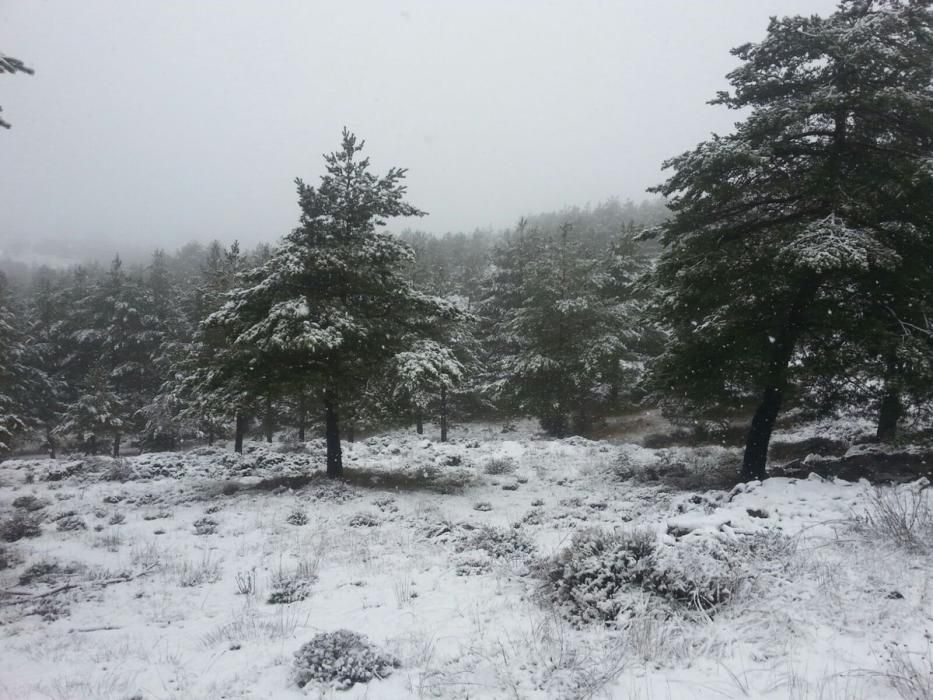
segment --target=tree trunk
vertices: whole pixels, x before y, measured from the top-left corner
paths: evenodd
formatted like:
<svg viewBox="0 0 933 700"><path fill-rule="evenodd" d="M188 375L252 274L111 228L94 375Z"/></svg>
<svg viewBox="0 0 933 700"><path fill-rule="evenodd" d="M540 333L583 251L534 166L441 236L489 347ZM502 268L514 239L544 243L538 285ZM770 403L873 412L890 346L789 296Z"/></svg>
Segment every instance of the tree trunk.
<svg viewBox="0 0 933 700"><path fill-rule="evenodd" d="M418 435L423 435L423 419L422 414L418 411L416 418L416 431Z"/></svg>
<svg viewBox="0 0 933 700"><path fill-rule="evenodd" d="M272 401L271 396L267 396L265 400L263 425L266 442L271 444L273 440L273 431Z"/></svg>
<svg viewBox="0 0 933 700"><path fill-rule="evenodd" d="M446 387L442 386L441 389L440 424L441 434L440 438L441 442L447 442L448 422L448 411L447 392Z"/></svg>
<svg viewBox="0 0 933 700"><path fill-rule="evenodd" d="M355 442L355 428L352 422L347 425L345 433L347 441L351 444Z"/></svg>
<svg viewBox="0 0 933 700"><path fill-rule="evenodd" d="M86 454L89 454L94 457L97 453L97 448L96 435L92 434L87 441L86 450Z"/></svg>
<svg viewBox="0 0 933 700"><path fill-rule="evenodd" d="M55 438L52 433L51 428L47 426L46 429L46 441L50 459L56 459L56 445Z"/></svg>
<svg viewBox="0 0 933 700"><path fill-rule="evenodd" d="M326 473L329 478L340 478L342 474L342 454L340 442L339 425L336 400L330 391L325 396L325 403L326 415L325 419L326 431Z"/></svg>
<svg viewBox="0 0 933 700"><path fill-rule="evenodd" d="M114 437L113 444L113 457L116 458L120 456L121 436L118 432Z"/></svg>
<svg viewBox="0 0 933 700"><path fill-rule="evenodd" d="M753 417L747 437L741 473L742 480L762 480L767 478L766 464L770 441L776 419L782 404L787 384L787 370L796 345L802 331L802 323L805 310L815 295L818 285L815 280L809 280L802 283L788 311L787 315L779 332L772 341L772 346L762 399Z"/></svg>
<svg viewBox="0 0 933 700"><path fill-rule="evenodd" d="M213 446L215 437L214 434L214 429L212 424L208 429L207 437L209 446Z"/></svg>
<svg viewBox="0 0 933 700"><path fill-rule="evenodd" d="M243 442L247 427L247 420L245 416L237 412L236 418L235 433L235 452L239 453L243 453Z"/></svg>
<svg viewBox="0 0 933 700"><path fill-rule="evenodd" d="M890 384L886 384L885 392L882 399L880 406L876 436L879 441L884 442L892 442L895 438L897 434L897 428L898 422L903 413L903 409L899 393L896 388Z"/></svg>
<svg viewBox="0 0 933 700"><path fill-rule="evenodd" d="M298 436L299 442L303 443L305 442L306 426L306 415L307 413L304 394L301 394L299 398L298 413Z"/></svg>

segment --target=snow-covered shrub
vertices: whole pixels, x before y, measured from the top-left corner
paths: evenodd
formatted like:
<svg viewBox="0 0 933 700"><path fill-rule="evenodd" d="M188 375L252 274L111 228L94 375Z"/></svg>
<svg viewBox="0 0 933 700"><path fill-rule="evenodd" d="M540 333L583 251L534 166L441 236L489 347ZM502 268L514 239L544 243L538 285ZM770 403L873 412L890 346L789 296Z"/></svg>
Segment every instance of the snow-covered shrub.
<svg viewBox="0 0 933 700"><path fill-rule="evenodd" d="M702 609L707 609L724 603L733 597L747 576L742 566L741 545L737 542L730 542L722 538L708 537L692 541L682 540L673 545L657 546L652 557L650 574L643 580L643 586L667 599Z"/></svg>
<svg viewBox="0 0 933 700"><path fill-rule="evenodd" d="M586 529L573 534L570 546L543 564L541 574L545 580L544 595L553 603L574 623L613 622L624 608L619 594L626 586L639 585L650 575L656 540L655 535L649 532L637 530L615 532L601 529Z"/></svg>
<svg viewBox="0 0 933 700"><path fill-rule="evenodd" d="M308 517L305 512L299 509L294 509L285 519L287 523L296 526L301 526L306 525L309 521Z"/></svg>
<svg viewBox="0 0 933 700"><path fill-rule="evenodd" d="M193 525L195 534L200 536L215 534L218 526L218 522L212 518L208 517L202 517L194 522Z"/></svg>
<svg viewBox="0 0 933 700"><path fill-rule="evenodd" d="M118 512L114 512L108 521L110 525L117 525L125 523L126 519L125 514Z"/></svg>
<svg viewBox="0 0 933 700"><path fill-rule="evenodd" d="M2 571L15 566L19 563L19 560L15 553L10 547L0 546L0 571Z"/></svg>
<svg viewBox="0 0 933 700"><path fill-rule="evenodd" d="M0 523L0 539L7 542L14 542L24 538L38 537L41 534L40 517L21 510L17 510L9 517Z"/></svg>
<svg viewBox="0 0 933 700"><path fill-rule="evenodd" d="M486 461L483 467L484 474L493 475L501 475L514 473L517 469L517 465L514 460L508 457L493 457Z"/></svg>
<svg viewBox="0 0 933 700"><path fill-rule="evenodd" d="M474 510L482 512L487 512L492 510L493 508L492 504L488 502L477 502L473 507Z"/></svg>
<svg viewBox="0 0 933 700"><path fill-rule="evenodd" d="M523 558L531 557L535 551L534 545L519 528L500 528L489 526L483 526L471 534L461 546L460 550L481 550L486 552L493 558Z"/></svg>
<svg viewBox="0 0 933 700"><path fill-rule="evenodd" d="M126 482L130 480L134 477L134 471L127 459L118 458L110 461L102 473L100 479L107 481Z"/></svg>
<svg viewBox="0 0 933 700"><path fill-rule="evenodd" d="M87 528L87 526L83 518L74 513L70 513L56 520L56 529L59 531L72 531L83 530Z"/></svg>
<svg viewBox="0 0 933 700"><path fill-rule="evenodd" d="M31 495L25 495L15 498L12 504L15 508L21 509L30 512L36 511L46 507L47 503L46 501L30 494Z"/></svg>
<svg viewBox="0 0 933 700"><path fill-rule="evenodd" d="M21 573L18 580L19 586L28 586L37 583L45 584L50 586L54 584L63 577L71 576L79 572L81 568L75 564L62 565L57 562L49 560L41 560L32 564Z"/></svg>
<svg viewBox="0 0 933 700"><path fill-rule="evenodd" d="M454 569L457 576L467 576L482 575L488 573L492 570L492 559L489 553L483 550L467 550L460 553L454 557Z"/></svg>
<svg viewBox="0 0 933 700"><path fill-rule="evenodd" d="M380 523L379 519L368 513L357 513L351 517L348 524L352 527L377 527Z"/></svg>
<svg viewBox="0 0 933 700"><path fill-rule="evenodd" d="M396 668L400 667L400 662L393 656L383 653L364 636L348 630L339 630L334 632L318 634L295 651L294 680L300 688L313 681L332 684L338 689L347 689L358 683L366 683L375 678L380 679L387 677Z"/></svg>
<svg viewBox="0 0 933 700"><path fill-rule="evenodd" d="M307 598L311 592L311 588L317 577L312 567L300 566L296 571L288 573L281 569L273 576L271 583L271 591L266 601L270 604L288 604L298 602Z"/></svg>

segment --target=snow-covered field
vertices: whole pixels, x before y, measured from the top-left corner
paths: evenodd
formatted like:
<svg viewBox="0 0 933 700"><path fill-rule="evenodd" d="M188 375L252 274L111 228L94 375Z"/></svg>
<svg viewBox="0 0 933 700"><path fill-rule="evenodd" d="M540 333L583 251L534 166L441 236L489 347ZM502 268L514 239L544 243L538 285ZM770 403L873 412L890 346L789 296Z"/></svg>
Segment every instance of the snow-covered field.
<svg viewBox="0 0 933 700"><path fill-rule="evenodd" d="M444 444L409 433L393 433L345 446L346 483L322 479L323 455L313 442L300 454L253 442L243 457L218 447L113 459L13 460L0 464L0 518L5 540L27 535L3 546L0 580L0 697L5 698L463 698L865 698L929 697L933 684L933 609L930 554L878 532L882 524L866 519L880 495L866 483L779 478L721 491L683 491L662 475L687 475L737 461L737 453L724 448L649 449L630 444L537 438L528 426L506 434L491 426L466 426ZM659 567L643 583L614 588L600 584L582 593L577 603L595 614L618 610L614 623L583 622L579 608L549 594L543 562L594 539L592 528L603 528L607 539L637 530L656 540ZM373 680L344 689L311 680L302 690L294 682L294 653L315 635L342 629L365 635L387 660ZM881 493L882 503L925 504L924 481ZM690 586L713 582L723 594L716 605L689 601Z"/></svg>

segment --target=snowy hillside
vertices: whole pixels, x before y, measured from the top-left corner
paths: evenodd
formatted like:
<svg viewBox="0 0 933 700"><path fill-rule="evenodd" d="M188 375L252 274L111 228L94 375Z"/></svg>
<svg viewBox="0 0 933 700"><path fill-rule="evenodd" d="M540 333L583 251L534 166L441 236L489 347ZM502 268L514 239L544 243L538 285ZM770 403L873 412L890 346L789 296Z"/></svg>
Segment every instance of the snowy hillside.
<svg viewBox="0 0 933 700"><path fill-rule="evenodd" d="M391 433L346 446L347 481L323 479L323 446L291 454L254 442L242 457L219 447L114 459L16 460L0 464L2 532L5 542L0 580L0 698L504 698L904 698L933 689L931 562L918 543L888 535L878 505L926 505L925 480L877 492L865 482L778 478L721 491L681 491L662 476L673 468L687 475L730 459L727 449L651 448L581 439L541 440L526 429L504 434L492 426L472 426L444 445L409 433ZM364 635L320 636L295 667L295 652L316 636L340 630ZM915 532L930 533L928 519Z"/></svg>

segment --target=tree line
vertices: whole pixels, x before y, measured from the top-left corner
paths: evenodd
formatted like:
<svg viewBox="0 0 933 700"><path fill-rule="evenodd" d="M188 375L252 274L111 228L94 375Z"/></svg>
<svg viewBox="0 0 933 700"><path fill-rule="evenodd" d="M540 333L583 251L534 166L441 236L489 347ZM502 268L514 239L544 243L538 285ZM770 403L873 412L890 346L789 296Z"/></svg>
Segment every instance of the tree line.
<svg viewBox="0 0 933 700"><path fill-rule="evenodd" d="M173 447L180 439L233 436L237 450L253 424L268 438L284 425L301 441L312 428L326 436L328 475L342 473L341 442L358 430L437 419L445 440L450 418L535 416L550 435L590 434L608 416L631 407L660 406L673 417L749 417L742 471L744 478L763 478L771 433L781 410L791 406L819 414L842 410L875 414L880 439L891 440L905 416L925 417L933 397L933 230L933 28L929 0L844 0L831 16L772 18L764 40L733 50L741 65L727 76L732 87L712 100L745 115L732 134L714 136L664 164L671 176L654 190L665 199L639 205L615 202L524 219L501 237L483 232L432 237L411 230L394 237L383 226L394 217L423 214L406 200L403 168L375 175L357 137L345 130L338 150L324 157L325 172L316 186L296 181L300 221L278 244L243 253L237 245L192 246L171 256L157 250L147 268L127 271L117 257L108 269L37 270L22 285L0 285L0 442L7 451L24 435L40 435L49 449L65 441L117 453L127 436L147 447Z"/></svg>

